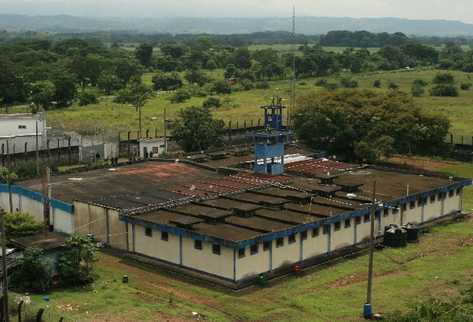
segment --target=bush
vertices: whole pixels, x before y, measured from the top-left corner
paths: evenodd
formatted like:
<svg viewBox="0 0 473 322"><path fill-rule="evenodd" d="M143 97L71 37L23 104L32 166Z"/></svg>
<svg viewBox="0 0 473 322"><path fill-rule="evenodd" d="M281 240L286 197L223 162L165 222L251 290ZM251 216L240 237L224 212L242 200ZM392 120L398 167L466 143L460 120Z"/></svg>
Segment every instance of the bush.
<svg viewBox="0 0 473 322"><path fill-rule="evenodd" d="M270 86L269 82L265 81L259 81L261 82L257 82L255 86L258 89L269 89L270 87Z"/></svg>
<svg viewBox="0 0 473 322"><path fill-rule="evenodd" d="M377 88L381 88L382 86L382 82L379 80L375 80L373 83L373 87Z"/></svg>
<svg viewBox="0 0 473 322"><path fill-rule="evenodd" d="M411 92L414 97L419 97L423 95L424 95L425 91L424 87L418 84L415 83L412 85Z"/></svg>
<svg viewBox="0 0 473 322"><path fill-rule="evenodd" d="M204 101L202 106L205 108L217 108L221 106L221 102L219 98L214 97L210 97Z"/></svg>
<svg viewBox="0 0 473 322"><path fill-rule="evenodd" d="M325 87L326 83L327 85L327 80L325 79L319 79L321 80L317 80L315 84L317 86L321 87Z"/></svg>
<svg viewBox="0 0 473 322"><path fill-rule="evenodd" d="M472 85L471 83L462 83L461 86L461 90L467 91L471 89Z"/></svg>
<svg viewBox="0 0 473 322"><path fill-rule="evenodd" d="M325 89L329 91L333 91L338 89L339 87L340 86L336 83L329 83L327 82L324 86Z"/></svg>
<svg viewBox="0 0 473 322"><path fill-rule="evenodd" d="M255 86L253 82L251 80L247 79L243 79L240 81L240 85L243 90L247 91L255 88Z"/></svg>
<svg viewBox="0 0 473 322"><path fill-rule="evenodd" d="M51 263L44 259L44 255L42 250L34 248L27 248L24 252L22 257L18 259L18 264L12 275L11 279L12 287L23 292L42 292L46 291L51 287L52 265Z"/></svg>
<svg viewBox="0 0 473 322"><path fill-rule="evenodd" d="M435 86L431 89L431 96L446 97L455 97L459 96L458 90L457 89L454 85L444 84L440 84Z"/></svg>
<svg viewBox="0 0 473 322"><path fill-rule="evenodd" d="M88 92L81 92L78 96L80 106L85 106L98 103L98 99L96 95L94 93Z"/></svg>
<svg viewBox="0 0 473 322"><path fill-rule="evenodd" d="M191 97L191 93L190 95L189 91L183 89L179 89L181 90L177 90L170 98L170 101L173 103L181 103L186 101L190 99Z"/></svg>
<svg viewBox="0 0 473 322"><path fill-rule="evenodd" d="M455 82L454 76L449 73L439 73L434 77L433 82L435 84L454 84Z"/></svg>
<svg viewBox="0 0 473 322"><path fill-rule="evenodd" d="M232 93L232 89L230 85L225 81L218 81L213 83L213 92L214 92L218 94L230 94Z"/></svg>
<svg viewBox="0 0 473 322"><path fill-rule="evenodd" d="M413 81L413 85L424 87L428 85L428 82L424 81L426 80L419 79L417 79Z"/></svg>
<svg viewBox="0 0 473 322"><path fill-rule="evenodd" d="M90 283L94 280L92 263L96 260L96 250L95 241L91 238L87 236L75 235L66 240L66 250L58 259L57 270L62 286L75 286Z"/></svg>
<svg viewBox="0 0 473 322"><path fill-rule="evenodd" d="M350 79L346 78L344 78L340 80L340 85L345 88L357 88L359 85L357 81L355 80Z"/></svg>
<svg viewBox="0 0 473 322"><path fill-rule="evenodd" d="M171 72L173 73L159 73L153 76L152 80L153 84L153 88L158 91L160 90L165 91L175 90L182 87L183 82L179 74L175 72Z"/></svg>
<svg viewBox="0 0 473 322"><path fill-rule="evenodd" d="M28 214L24 213L16 212L18 213L10 213L5 216L5 226L6 232L9 237L22 236L30 235L34 234L38 232L42 229L42 225L36 222L32 216Z"/></svg>
<svg viewBox="0 0 473 322"><path fill-rule="evenodd" d="M395 91L399 89L399 85L396 83L391 81L388 85L388 89Z"/></svg>

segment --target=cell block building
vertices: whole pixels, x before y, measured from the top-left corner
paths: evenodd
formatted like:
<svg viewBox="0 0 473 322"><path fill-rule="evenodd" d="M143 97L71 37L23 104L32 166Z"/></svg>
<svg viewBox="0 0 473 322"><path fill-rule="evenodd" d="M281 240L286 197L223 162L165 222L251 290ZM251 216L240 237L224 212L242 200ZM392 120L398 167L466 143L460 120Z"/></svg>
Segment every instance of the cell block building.
<svg viewBox="0 0 473 322"><path fill-rule="evenodd" d="M136 258L236 288L252 283L260 274L275 276L291 270L293 265L310 266L345 249L364 243L370 234L370 202L373 181L377 182L376 197L379 203L375 213L376 233L380 237L388 224L427 223L461 213L464 187L472 184L470 179L453 178L430 173L345 163L324 159L312 159L308 153L295 157L296 152L303 152L288 145L285 156L284 173L277 175L260 174L244 170L223 171L217 164L223 164L221 159L197 164L191 161L182 162L164 162L152 161L108 169L102 169L69 175L53 176L51 183L52 197L45 201L41 180L26 181L12 187L14 208L32 214L39 221L43 220L44 207L50 207L50 221L56 231L71 234L76 232L95 235L97 239ZM4 185L0 187L0 206L8 209L8 187ZM254 156L247 155L247 162L254 160ZM234 156L228 156L226 160L230 164Z"/></svg>

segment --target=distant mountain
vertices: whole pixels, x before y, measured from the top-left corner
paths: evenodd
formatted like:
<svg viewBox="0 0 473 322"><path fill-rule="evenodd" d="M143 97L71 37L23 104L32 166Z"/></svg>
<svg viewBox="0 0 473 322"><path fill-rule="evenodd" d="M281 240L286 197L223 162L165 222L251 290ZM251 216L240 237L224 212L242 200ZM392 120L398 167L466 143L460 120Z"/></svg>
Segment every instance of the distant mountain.
<svg viewBox="0 0 473 322"><path fill-rule="evenodd" d="M0 15L0 29L12 31L38 31L59 33L68 32L117 31L134 31L148 33L203 33L220 34L247 33L265 31L288 31L291 27L291 18L285 18L87 18L63 15L53 16ZM297 22L297 32L310 35L323 34L333 30L346 30L351 31L364 30L372 32L402 32L409 35L430 36L473 36L473 24L469 24L458 21L438 20L413 20L397 18L368 18L326 17L298 17Z"/></svg>

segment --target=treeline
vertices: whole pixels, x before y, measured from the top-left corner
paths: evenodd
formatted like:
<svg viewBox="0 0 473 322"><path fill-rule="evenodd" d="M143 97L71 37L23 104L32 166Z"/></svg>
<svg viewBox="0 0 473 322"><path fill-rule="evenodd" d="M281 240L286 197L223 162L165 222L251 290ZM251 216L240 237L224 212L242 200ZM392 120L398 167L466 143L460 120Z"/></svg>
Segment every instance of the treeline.
<svg viewBox="0 0 473 322"><path fill-rule="evenodd" d="M323 46L357 47L364 48L376 48L388 46L400 46L410 42L409 37L402 33L396 33L392 34L386 33L371 33L367 31L358 31L354 32L348 31L332 31L320 37L320 45Z"/></svg>

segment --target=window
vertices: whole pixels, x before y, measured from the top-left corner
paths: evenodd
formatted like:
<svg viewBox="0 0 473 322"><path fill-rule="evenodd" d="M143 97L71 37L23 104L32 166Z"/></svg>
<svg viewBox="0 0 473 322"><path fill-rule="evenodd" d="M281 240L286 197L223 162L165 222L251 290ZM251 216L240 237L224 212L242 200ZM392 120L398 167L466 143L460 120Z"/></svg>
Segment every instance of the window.
<svg viewBox="0 0 473 322"><path fill-rule="evenodd" d="M438 200L442 200L443 199L443 195L444 194L440 193L438 195Z"/></svg>
<svg viewBox="0 0 473 322"><path fill-rule="evenodd" d="M459 187L456 191L456 195L460 195L462 191L461 187L460 189Z"/></svg>
<svg viewBox="0 0 473 322"><path fill-rule="evenodd" d="M378 219L379 219L381 215L381 211L379 210L378 209L375 213L375 218Z"/></svg>
<svg viewBox="0 0 473 322"><path fill-rule="evenodd" d="M436 195L434 194L430 196L430 202L432 203L436 201Z"/></svg>
<svg viewBox="0 0 473 322"><path fill-rule="evenodd" d="M198 250L202 250L203 246L202 248L202 241L198 240L195 240L194 243L194 248Z"/></svg>
<svg viewBox="0 0 473 322"><path fill-rule="evenodd" d="M323 234L329 234L330 230L330 226L326 225L328 226L323 226Z"/></svg>
<svg viewBox="0 0 473 322"><path fill-rule="evenodd" d="M168 232L161 232L161 240L166 241L170 240L169 239L169 237Z"/></svg>
<svg viewBox="0 0 473 322"><path fill-rule="evenodd" d="M291 244L296 242L296 238L295 234L292 234L288 236L288 243Z"/></svg>
<svg viewBox="0 0 473 322"><path fill-rule="evenodd" d="M450 190L449 193L449 197L453 197L454 195L454 190Z"/></svg>
<svg viewBox="0 0 473 322"><path fill-rule="evenodd" d="M213 254L218 255L222 254L221 253L221 246L216 244L213 244L212 246L212 250Z"/></svg>
<svg viewBox="0 0 473 322"><path fill-rule="evenodd" d="M25 125L18 125L18 129L27 129L27 126Z"/></svg>
<svg viewBox="0 0 473 322"><path fill-rule="evenodd" d="M314 228L312 231L312 237L318 237L320 233L319 228Z"/></svg>
<svg viewBox="0 0 473 322"><path fill-rule="evenodd" d="M415 201L411 201L409 205L410 209L414 209L416 205L416 202Z"/></svg>
<svg viewBox="0 0 473 322"><path fill-rule="evenodd" d="M402 211L406 211L407 207L407 205L405 202L404 205L403 203L401 207Z"/></svg>
<svg viewBox="0 0 473 322"><path fill-rule="evenodd" d="M398 205L396 205L394 209L393 207L392 213L394 214L397 214L399 211Z"/></svg>
<svg viewBox="0 0 473 322"><path fill-rule="evenodd" d="M147 237L151 237L153 236L153 232L152 229L147 227L146 229L145 227L145 234Z"/></svg>
<svg viewBox="0 0 473 322"><path fill-rule="evenodd" d="M365 216L364 214L363 220L365 223L370 221L370 216L371 215L367 214Z"/></svg>
<svg viewBox="0 0 473 322"><path fill-rule="evenodd" d="M301 240L306 240L307 238L307 231L304 231L300 233L301 236Z"/></svg>
<svg viewBox="0 0 473 322"><path fill-rule="evenodd" d="M259 249L258 244L254 244L256 245L252 245L250 248L250 254L253 255L257 254Z"/></svg>
<svg viewBox="0 0 473 322"><path fill-rule="evenodd" d="M278 248L284 246L284 238L280 238L276 239L276 247Z"/></svg>
<svg viewBox="0 0 473 322"><path fill-rule="evenodd" d="M263 243L263 251L268 251L271 247L272 243L271 241L267 241Z"/></svg>
<svg viewBox="0 0 473 322"><path fill-rule="evenodd" d="M241 248L238 250L238 254L239 258L242 258L246 256L245 252L245 248Z"/></svg>
<svg viewBox="0 0 473 322"><path fill-rule="evenodd" d="M339 231L341 228L341 222L336 222L334 225L334 229L335 231Z"/></svg>
<svg viewBox="0 0 473 322"><path fill-rule="evenodd" d="M387 208L386 207L383 211L383 216L385 217L389 215L389 209Z"/></svg>
<svg viewBox="0 0 473 322"><path fill-rule="evenodd" d="M346 219L344 223L345 228L349 228L351 225L351 220L350 219Z"/></svg>
<svg viewBox="0 0 473 322"><path fill-rule="evenodd" d="M358 224L356 225L361 224L361 217L356 217L355 220L355 224Z"/></svg>

